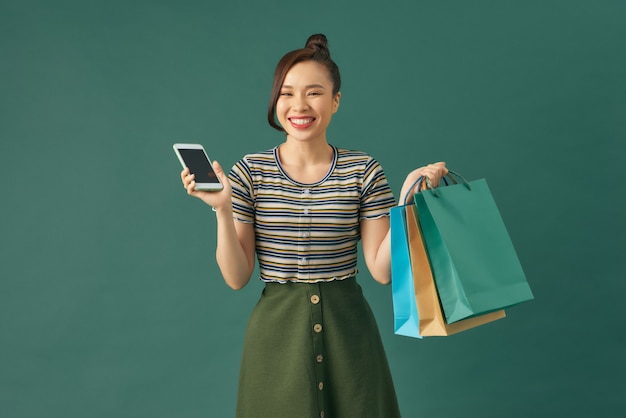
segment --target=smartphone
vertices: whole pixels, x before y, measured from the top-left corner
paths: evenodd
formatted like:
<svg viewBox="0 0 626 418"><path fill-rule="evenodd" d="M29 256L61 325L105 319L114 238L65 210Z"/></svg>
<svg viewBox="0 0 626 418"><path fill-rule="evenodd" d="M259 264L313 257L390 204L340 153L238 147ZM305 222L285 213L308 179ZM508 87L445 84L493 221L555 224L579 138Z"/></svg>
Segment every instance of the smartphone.
<svg viewBox="0 0 626 418"><path fill-rule="evenodd" d="M194 174L196 183L195 190L212 191L218 191L224 188L213 169L210 161L202 145L198 144L189 144L175 143L173 148L183 168L189 168L190 173Z"/></svg>

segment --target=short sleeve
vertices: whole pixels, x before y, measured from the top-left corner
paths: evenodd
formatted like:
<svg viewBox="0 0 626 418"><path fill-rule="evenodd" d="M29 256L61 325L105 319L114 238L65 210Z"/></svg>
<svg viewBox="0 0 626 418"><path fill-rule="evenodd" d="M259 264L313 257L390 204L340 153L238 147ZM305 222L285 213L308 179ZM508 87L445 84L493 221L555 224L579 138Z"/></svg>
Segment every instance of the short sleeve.
<svg viewBox="0 0 626 418"><path fill-rule="evenodd" d="M245 158L236 163L232 168L229 174L229 179L231 184L232 190L233 217L241 222L250 223L254 223L255 216L254 205L254 190L250 168Z"/></svg>
<svg viewBox="0 0 626 418"><path fill-rule="evenodd" d="M390 208L396 205L396 202L381 165L374 159L370 158L365 167L362 190L360 208L360 219L373 219L389 215Z"/></svg>

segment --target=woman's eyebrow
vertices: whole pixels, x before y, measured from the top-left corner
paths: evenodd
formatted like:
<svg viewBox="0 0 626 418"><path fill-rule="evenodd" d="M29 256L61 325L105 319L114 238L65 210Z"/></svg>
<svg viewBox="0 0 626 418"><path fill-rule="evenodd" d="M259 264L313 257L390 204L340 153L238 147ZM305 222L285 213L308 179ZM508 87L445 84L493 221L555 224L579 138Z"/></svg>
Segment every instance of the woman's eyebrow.
<svg viewBox="0 0 626 418"><path fill-rule="evenodd" d="M304 87L307 89L316 88L320 88L325 89L325 86L324 86L320 84L311 84ZM289 85L283 85L282 88L289 89L293 89L293 86Z"/></svg>

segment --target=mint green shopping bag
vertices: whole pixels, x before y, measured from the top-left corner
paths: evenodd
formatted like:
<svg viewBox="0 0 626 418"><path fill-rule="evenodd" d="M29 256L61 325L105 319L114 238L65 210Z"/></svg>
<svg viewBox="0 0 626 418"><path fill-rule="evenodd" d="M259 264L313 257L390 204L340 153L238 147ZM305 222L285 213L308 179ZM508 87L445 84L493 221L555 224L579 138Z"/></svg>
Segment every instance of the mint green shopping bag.
<svg viewBox="0 0 626 418"><path fill-rule="evenodd" d="M462 181L455 184L424 190L414 196L422 232L438 293L447 323L452 323L462 319L506 308L534 298L507 230L485 179L468 182L454 172L450 173Z"/></svg>

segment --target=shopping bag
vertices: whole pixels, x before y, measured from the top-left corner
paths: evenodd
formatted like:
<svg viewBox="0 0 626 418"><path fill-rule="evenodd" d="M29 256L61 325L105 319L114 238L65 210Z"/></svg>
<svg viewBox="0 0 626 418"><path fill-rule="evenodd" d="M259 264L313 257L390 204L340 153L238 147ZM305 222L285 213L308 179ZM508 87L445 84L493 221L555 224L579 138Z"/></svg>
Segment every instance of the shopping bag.
<svg viewBox="0 0 626 418"><path fill-rule="evenodd" d="M440 304L427 253L422 238L419 225L419 218L416 213L416 206L406 206L406 218L411 265L419 322L419 335L424 336L447 336L479 326L505 317L505 311L501 310L447 324Z"/></svg>
<svg viewBox="0 0 626 418"><path fill-rule="evenodd" d="M456 184L423 190L413 195L419 218L423 240L425 244L441 304L448 324L470 317L499 310L534 298L506 228L485 179L468 182L456 173L450 172L461 180Z"/></svg>
<svg viewBox="0 0 626 418"><path fill-rule="evenodd" d="M408 243L407 239L406 218L404 207L398 206L390 209L391 247L392 296L394 316L394 334L411 337L420 338L418 313L416 305Z"/></svg>

